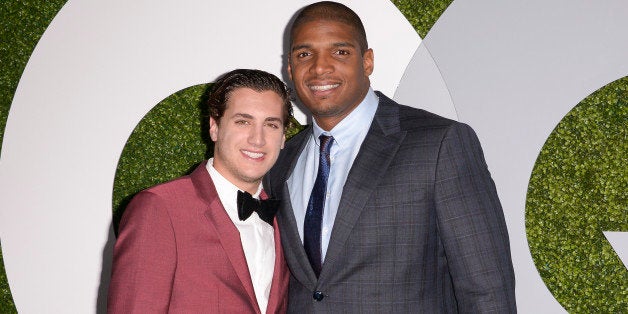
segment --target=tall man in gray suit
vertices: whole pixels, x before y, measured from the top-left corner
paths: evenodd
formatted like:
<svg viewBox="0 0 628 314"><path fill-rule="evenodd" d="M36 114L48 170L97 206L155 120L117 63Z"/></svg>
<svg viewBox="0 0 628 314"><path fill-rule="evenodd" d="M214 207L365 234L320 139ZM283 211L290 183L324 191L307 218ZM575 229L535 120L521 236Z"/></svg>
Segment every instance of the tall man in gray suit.
<svg viewBox="0 0 628 314"><path fill-rule="evenodd" d="M370 87L369 77L374 67L374 53L368 46L363 25L358 16L344 5L332 2L320 2L306 7L297 14L291 28L287 70L300 99L313 115L313 124L289 141L265 182L268 192L283 200L278 216L282 242L291 274L289 293L289 313L516 313L513 271L507 231L501 206L477 137L469 126L420 110L398 104Z"/></svg>

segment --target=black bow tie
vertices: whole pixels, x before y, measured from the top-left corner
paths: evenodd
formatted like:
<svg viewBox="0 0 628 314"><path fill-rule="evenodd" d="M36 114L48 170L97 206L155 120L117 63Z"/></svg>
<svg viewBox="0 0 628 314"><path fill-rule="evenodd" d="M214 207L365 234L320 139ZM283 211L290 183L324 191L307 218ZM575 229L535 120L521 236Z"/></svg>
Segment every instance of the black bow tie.
<svg viewBox="0 0 628 314"><path fill-rule="evenodd" d="M237 201L238 213L239 219L242 221L246 220L255 211L262 220L273 226L273 219L279 207L280 201L275 199L260 200L253 198L251 194L247 192L238 191Z"/></svg>

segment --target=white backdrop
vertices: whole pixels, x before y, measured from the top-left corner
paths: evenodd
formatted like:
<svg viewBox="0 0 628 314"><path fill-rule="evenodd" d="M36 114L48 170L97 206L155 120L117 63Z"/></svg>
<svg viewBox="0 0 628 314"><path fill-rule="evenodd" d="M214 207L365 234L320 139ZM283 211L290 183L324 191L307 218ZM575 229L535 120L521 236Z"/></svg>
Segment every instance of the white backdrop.
<svg viewBox="0 0 628 314"><path fill-rule="evenodd" d="M22 313L62 312L67 313L87 313L102 309L108 281L113 236L110 227L112 189L118 158L131 131L147 112L162 99L185 87L211 81L222 73L235 68L259 68L282 76L284 30L294 11L311 1L228 1L217 3L199 0L177 1L69 1L55 18L37 46L23 74L9 113L0 163L0 227L6 271L17 308ZM552 313L565 312L546 289L535 268L526 244L524 215L525 193L534 162L547 136L564 115L583 98L604 85L628 74L628 3L621 0L598 2L582 0L560 1L454 1L423 41L390 1L344 1L363 18L376 63L372 86L406 104L422 108L469 123L478 133L503 204L510 233L517 280L517 302L521 313Z"/></svg>

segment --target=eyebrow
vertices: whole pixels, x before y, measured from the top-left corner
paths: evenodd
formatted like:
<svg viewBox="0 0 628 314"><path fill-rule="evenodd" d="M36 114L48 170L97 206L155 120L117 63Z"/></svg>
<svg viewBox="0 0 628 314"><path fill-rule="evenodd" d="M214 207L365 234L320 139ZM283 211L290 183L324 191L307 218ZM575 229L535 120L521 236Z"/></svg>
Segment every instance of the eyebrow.
<svg viewBox="0 0 628 314"><path fill-rule="evenodd" d="M284 121L280 118L276 117L269 117L264 120L266 121L278 122L282 123Z"/></svg>
<svg viewBox="0 0 628 314"><path fill-rule="evenodd" d="M346 42L344 41L342 42L336 42L331 45L334 47L347 47L356 48L356 45L350 42ZM305 44L301 44L293 46L291 50L293 52L302 49L306 49L311 48L312 45L308 43L303 43Z"/></svg>
<svg viewBox="0 0 628 314"><path fill-rule="evenodd" d="M310 48L312 46L309 44L298 44L300 45L293 46L291 50L293 52L297 50Z"/></svg>
<svg viewBox="0 0 628 314"><path fill-rule="evenodd" d="M243 113L237 113L233 115L234 118L241 117L239 118L253 119L253 116L249 114Z"/></svg>
<svg viewBox="0 0 628 314"><path fill-rule="evenodd" d="M254 119L254 117L252 115L244 113L237 113L232 117L236 118L238 117L248 119ZM267 121L272 121L283 122L283 120L281 118L277 117L268 117L264 120Z"/></svg>
<svg viewBox="0 0 628 314"><path fill-rule="evenodd" d="M339 42L332 45L335 47L350 47L354 48L357 46L350 42Z"/></svg>

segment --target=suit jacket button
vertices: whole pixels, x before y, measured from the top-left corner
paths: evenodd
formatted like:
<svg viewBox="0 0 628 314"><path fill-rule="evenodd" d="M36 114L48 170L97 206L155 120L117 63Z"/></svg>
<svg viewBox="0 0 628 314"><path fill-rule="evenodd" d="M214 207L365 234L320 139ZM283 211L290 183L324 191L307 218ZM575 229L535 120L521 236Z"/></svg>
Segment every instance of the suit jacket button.
<svg viewBox="0 0 628 314"><path fill-rule="evenodd" d="M314 300L319 301L323 300L324 296L324 294L320 291L315 291L313 294L313 296Z"/></svg>

